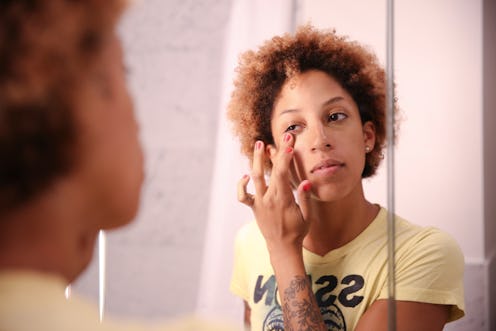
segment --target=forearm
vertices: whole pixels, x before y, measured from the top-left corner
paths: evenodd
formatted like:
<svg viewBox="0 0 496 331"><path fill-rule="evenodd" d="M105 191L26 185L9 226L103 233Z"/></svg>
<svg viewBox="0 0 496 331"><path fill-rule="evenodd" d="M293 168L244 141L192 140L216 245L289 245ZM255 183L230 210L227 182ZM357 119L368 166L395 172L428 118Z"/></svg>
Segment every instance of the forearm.
<svg viewBox="0 0 496 331"><path fill-rule="evenodd" d="M328 331L325 325L314 295L312 291L311 283L306 274L301 253L302 252L278 257L271 257L272 265L274 269L280 295L285 327L286 330L291 331L309 330L316 331Z"/></svg>

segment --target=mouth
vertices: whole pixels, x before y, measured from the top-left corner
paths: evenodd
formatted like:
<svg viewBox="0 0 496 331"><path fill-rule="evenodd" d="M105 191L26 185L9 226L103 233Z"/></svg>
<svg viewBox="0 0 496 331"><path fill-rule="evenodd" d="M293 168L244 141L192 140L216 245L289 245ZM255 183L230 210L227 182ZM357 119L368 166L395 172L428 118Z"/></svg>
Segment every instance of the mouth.
<svg viewBox="0 0 496 331"><path fill-rule="evenodd" d="M310 173L312 174L324 172L329 172L329 171L333 172L343 166L344 166L344 163L336 160L330 159L324 161L319 163L311 169Z"/></svg>

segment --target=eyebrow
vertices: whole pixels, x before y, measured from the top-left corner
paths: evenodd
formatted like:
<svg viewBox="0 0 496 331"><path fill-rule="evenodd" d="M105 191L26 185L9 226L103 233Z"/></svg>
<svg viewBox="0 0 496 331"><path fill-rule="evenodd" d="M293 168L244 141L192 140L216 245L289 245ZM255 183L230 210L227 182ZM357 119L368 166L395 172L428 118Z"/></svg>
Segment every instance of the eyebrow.
<svg viewBox="0 0 496 331"><path fill-rule="evenodd" d="M325 107L338 102L344 100L344 97L340 96L335 96L337 97L334 97L325 102L324 102L322 106Z"/></svg>
<svg viewBox="0 0 496 331"><path fill-rule="evenodd" d="M344 97L340 96L336 96L331 98L322 104L322 108L338 102L344 100ZM282 111L277 115L279 116L283 115L287 113L291 113L300 111L301 110L297 108L287 109Z"/></svg>

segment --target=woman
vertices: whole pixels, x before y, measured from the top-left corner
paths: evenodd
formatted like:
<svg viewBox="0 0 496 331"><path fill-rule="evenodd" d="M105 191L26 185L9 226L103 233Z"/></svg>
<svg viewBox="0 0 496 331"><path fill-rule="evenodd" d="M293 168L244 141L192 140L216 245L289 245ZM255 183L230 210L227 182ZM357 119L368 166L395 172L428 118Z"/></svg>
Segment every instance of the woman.
<svg viewBox="0 0 496 331"><path fill-rule="evenodd" d="M307 25L299 29L294 36L286 35L269 40L257 52L249 51L241 57L234 91L228 109L228 115L241 142L241 148L251 161L255 195L248 194L246 188L250 178L247 174L239 182L238 199L252 208L257 221L242 228L237 237L234 269L231 290L245 300L245 321L254 330L387 330L387 258L386 209L366 200L361 179L373 176L382 159L382 152L385 145L385 76L374 55L357 43L338 36L333 32L320 32ZM434 228L421 228L396 216L396 289L398 330L441 330L446 323L463 316L463 257L456 242L446 234ZM270 183L265 182L264 173L270 173ZM298 203L294 199L293 190L297 191Z"/></svg>

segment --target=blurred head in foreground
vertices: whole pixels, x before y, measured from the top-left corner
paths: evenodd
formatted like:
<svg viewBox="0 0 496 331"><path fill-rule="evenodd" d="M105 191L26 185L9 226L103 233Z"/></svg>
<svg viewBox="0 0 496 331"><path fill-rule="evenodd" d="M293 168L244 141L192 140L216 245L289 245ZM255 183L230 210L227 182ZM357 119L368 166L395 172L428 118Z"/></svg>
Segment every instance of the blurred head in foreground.
<svg viewBox="0 0 496 331"><path fill-rule="evenodd" d="M77 277L90 261L98 231L125 225L133 219L137 211L143 174L142 155L132 103L126 85L121 46L114 29L125 6L123 0L11 0L0 3L0 269L32 269L59 274L69 281Z"/></svg>

